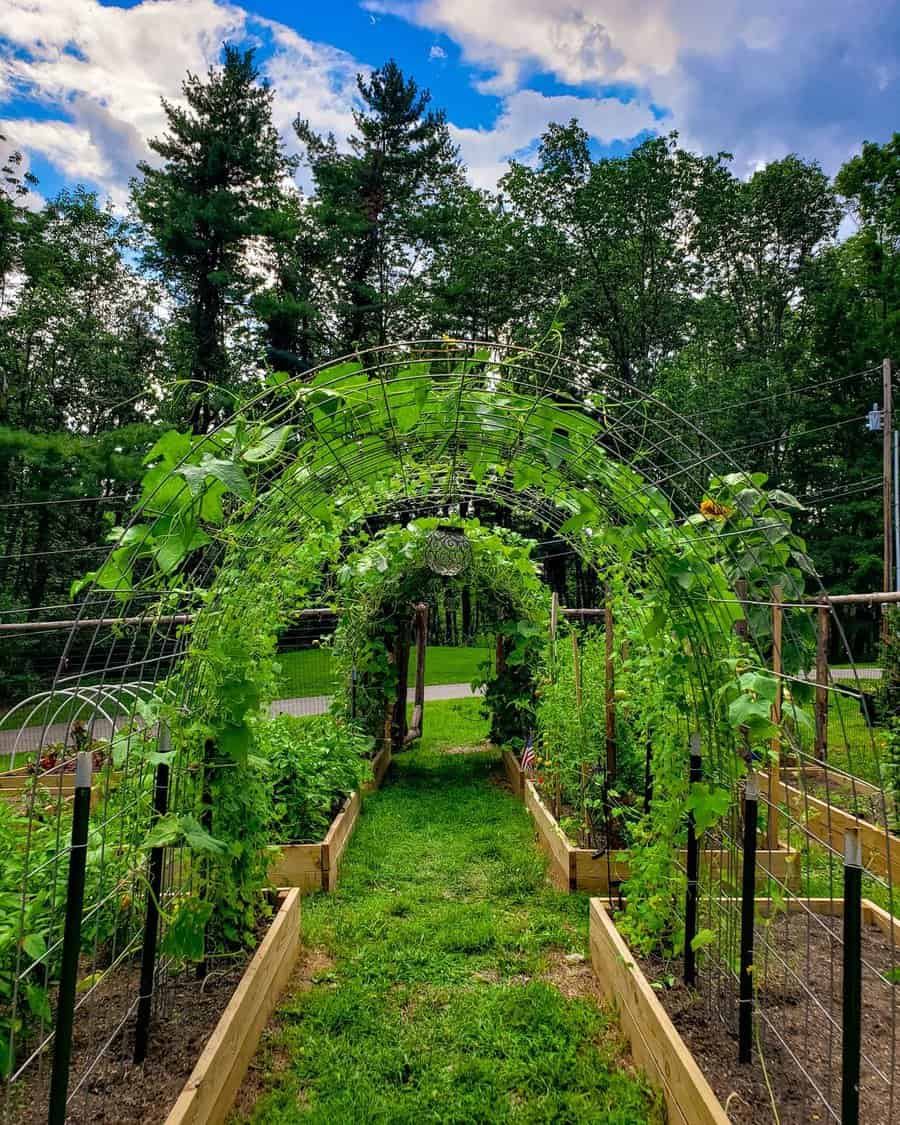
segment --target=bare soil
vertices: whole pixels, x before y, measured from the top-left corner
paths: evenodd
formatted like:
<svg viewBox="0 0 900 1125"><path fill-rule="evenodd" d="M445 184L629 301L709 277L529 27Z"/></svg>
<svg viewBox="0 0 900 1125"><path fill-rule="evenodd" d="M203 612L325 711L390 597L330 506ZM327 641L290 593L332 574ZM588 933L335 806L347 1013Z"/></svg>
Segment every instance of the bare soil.
<svg viewBox="0 0 900 1125"><path fill-rule="evenodd" d="M190 970L171 980L164 991L163 1012L154 1017L147 1060L140 1066L133 1065L134 1021L133 1015L116 1035L116 1027L138 993L138 966L124 967L109 977L77 1011L71 1069L68 1125L156 1125L165 1120L232 995L246 967L246 956L224 968L212 970L202 982ZM46 1122L50 1082L50 1057L44 1059L41 1069L16 1084L8 1117L0 1116L5 1125L42 1125ZM94 1060L101 1045L115 1036L75 1093L71 1096Z"/></svg>
<svg viewBox="0 0 900 1125"><path fill-rule="evenodd" d="M778 1120L785 1125L840 1119L841 1096L842 920L802 913L780 917L758 928L755 964L760 1046L755 1042L751 1065L738 1064L736 984L732 981L721 992L709 980L701 966L698 991L688 989L680 982L681 962L668 964L657 958L640 959L648 979L663 984L658 996L735 1125L757 1125ZM900 998L897 986L885 982L879 974L890 974L900 954L876 926L863 924L863 1055L860 1092L860 1120L868 1125L897 1125L900 1115L897 1089L891 1093L892 1076L900 1065ZM779 1118L772 1110L773 1097Z"/></svg>

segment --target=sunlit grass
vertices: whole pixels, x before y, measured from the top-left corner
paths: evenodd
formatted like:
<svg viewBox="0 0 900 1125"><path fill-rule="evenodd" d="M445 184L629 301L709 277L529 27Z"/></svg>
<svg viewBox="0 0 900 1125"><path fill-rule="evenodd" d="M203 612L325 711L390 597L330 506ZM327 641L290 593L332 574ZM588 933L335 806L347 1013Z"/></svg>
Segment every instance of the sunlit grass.
<svg viewBox="0 0 900 1125"><path fill-rule="evenodd" d="M449 747L484 745L486 730L477 699L427 704L422 746L399 755L385 788L369 797L345 859L338 892L304 899L302 927L306 946L317 950L314 980L282 1003L277 1028L266 1037L261 1063L267 1068L263 1094L245 1121L260 1125L304 1121L320 1123L521 1122L603 1122L633 1125L662 1118L643 1085L623 1063L622 1044L610 1014L586 998L568 999L545 977L550 963L567 953L587 954L587 897L561 894L549 887L524 807L496 784L498 753L489 747L470 753L445 753Z"/></svg>

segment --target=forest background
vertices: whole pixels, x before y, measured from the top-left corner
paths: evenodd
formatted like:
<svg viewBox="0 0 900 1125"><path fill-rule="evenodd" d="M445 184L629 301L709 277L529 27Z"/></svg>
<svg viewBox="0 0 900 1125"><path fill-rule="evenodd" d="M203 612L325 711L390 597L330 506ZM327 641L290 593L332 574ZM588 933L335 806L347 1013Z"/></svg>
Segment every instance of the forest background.
<svg viewBox="0 0 900 1125"><path fill-rule="evenodd" d="M299 375L316 364L373 344L445 336L534 345L558 327L564 354L588 364L599 389L610 377L659 399L682 415L685 447L697 446L696 426L745 468L763 472L806 505L796 522L829 591L852 592L881 589L881 441L866 429L865 415L881 398L881 358L900 360L900 133L883 145L868 143L831 178L814 162L788 155L743 180L733 173L729 155L686 152L675 134L647 140L623 158L595 158L587 134L575 120L548 126L533 164L511 163L494 192L471 187L441 109L393 62L360 79L354 134L345 148L310 129L298 104L291 151L272 123L273 91L260 79L253 53L226 46L219 66L185 78L182 102L165 105L166 131L149 142L154 161L136 166L126 214L79 186L33 207L33 180L9 145L0 180L0 620L18 621L63 614L72 580L97 565L106 532L121 521L136 493L143 458L163 429L174 426L205 432L277 370ZM17 675L29 647L7 648L0 670ZM306 163L313 192L303 195L293 174ZM556 561L558 584L566 584L564 555Z"/></svg>

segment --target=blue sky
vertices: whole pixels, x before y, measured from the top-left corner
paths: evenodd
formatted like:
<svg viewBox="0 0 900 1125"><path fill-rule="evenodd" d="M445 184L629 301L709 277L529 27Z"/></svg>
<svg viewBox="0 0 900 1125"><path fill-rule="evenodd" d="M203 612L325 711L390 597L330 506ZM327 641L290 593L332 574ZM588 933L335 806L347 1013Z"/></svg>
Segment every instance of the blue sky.
<svg viewBox="0 0 900 1125"><path fill-rule="evenodd" d="M45 195L68 183L85 182L122 205L136 161L147 156L146 139L162 130L161 96L176 100L185 70L203 70L216 59L223 40L257 44L262 69L276 90L276 121L291 148L291 122L298 113L343 140L352 127L356 74L392 57L432 91L435 104L445 109L474 183L493 187L511 157L529 159L549 121L578 117L591 135L596 152L623 153L651 133L677 128L684 143L700 151L731 150L740 175L794 150L833 171L867 139L884 140L900 125L900 6L892 0L637 0L260 0L244 4L214 0L5 0L0 28L0 130L26 157Z"/></svg>

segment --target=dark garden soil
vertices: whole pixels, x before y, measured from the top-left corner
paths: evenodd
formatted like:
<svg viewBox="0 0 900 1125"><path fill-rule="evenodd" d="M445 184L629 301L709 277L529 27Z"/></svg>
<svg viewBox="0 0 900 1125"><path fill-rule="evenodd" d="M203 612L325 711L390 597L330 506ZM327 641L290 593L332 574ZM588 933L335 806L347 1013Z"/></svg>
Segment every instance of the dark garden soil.
<svg viewBox="0 0 900 1125"><path fill-rule="evenodd" d="M749 1067L737 1063L736 994L730 984L727 996L705 990L702 969L699 991L688 990L679 980L681 963L665 963L659 958L642 958L641 965L650 981L677 981L658 992L662 1003L735 1125L755 1125L775 1121L762 1061L782 1125L835 1120L811 1083L815 1084L839 1118L841 1097L841 919L800 913L780 917L757 930L756 974L757 1002L766 1019L759 1020L762 1055L754 1042L754 1061ZM860 1120L867 1125L895 1125L900 1119L900 1105L890 1100L892 1067L900 1066L900 998L897 987L884 982L877 973L889 974L899 955L876 925L863 925L863 963L862 1062Z"/></svg>
<svg viewBox="0 0 900 1125"><path fill-rule="evenodd" d="M134 1017L130 1018L72 1097L66 1125L157 1125L165 1120L242 976L248 960L244 957L224 969L213 969L202 982L189 970L170 982L162 997L162 1011L154 1017L147 1060L140 1066L133 1065ZM69 1093L74 1090L103 1043L109 1040L137 993L139 972L136 966L113 973L79 1011L76 1021ZM49 1098L50 1066L47 1058L42 1072L17 1084L17 1105L10 1119L10 1125L45 1125Z"/></svg>

